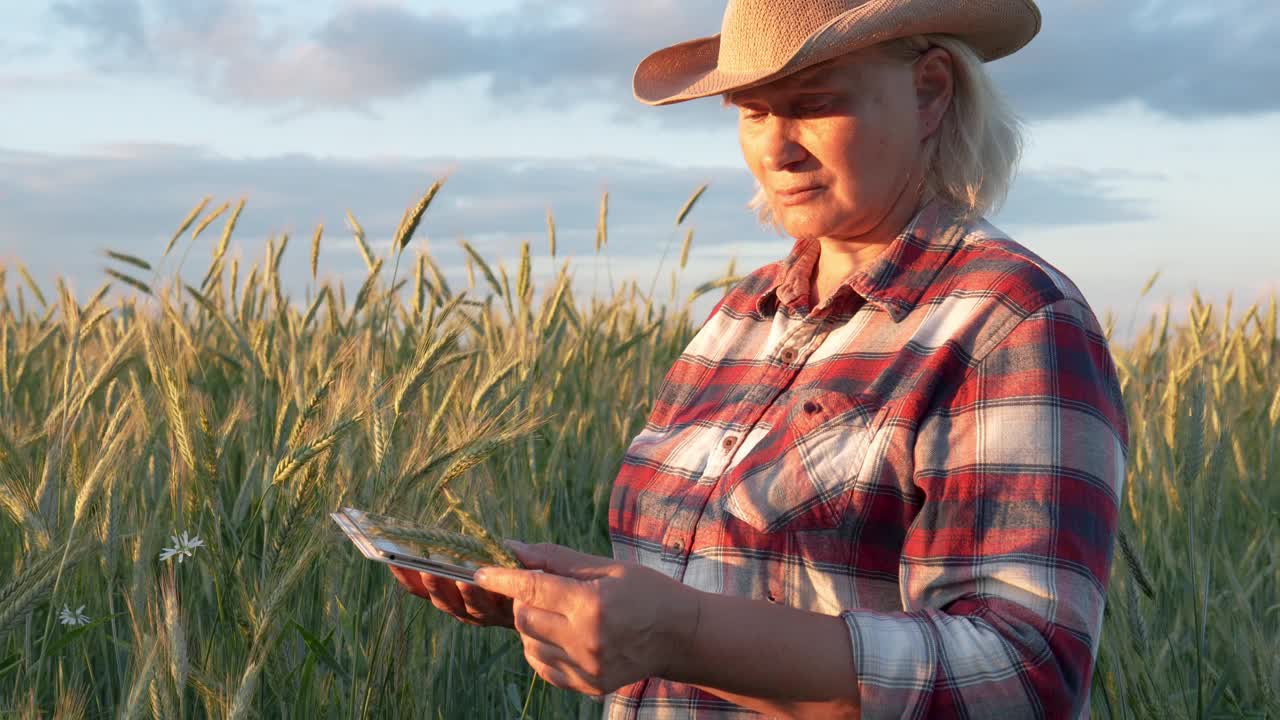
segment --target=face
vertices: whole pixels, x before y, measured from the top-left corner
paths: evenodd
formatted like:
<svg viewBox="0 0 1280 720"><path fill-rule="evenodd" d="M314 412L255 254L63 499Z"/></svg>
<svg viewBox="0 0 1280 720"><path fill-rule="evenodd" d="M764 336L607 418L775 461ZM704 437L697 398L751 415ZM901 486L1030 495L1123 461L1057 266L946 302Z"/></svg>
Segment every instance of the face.
<svg viewBox="0 0 1280 720"><path fill-rule="evenodd" d="M913 211L924 172L924 143L936 128L951 94L950 55L935 47L913 62L892 57L877 47L851 53L762 86L736 92L727 99L739 112L739 138L745 161L767 195L776 218L791 237L849 239L870 237L904 206Z"/></svg>

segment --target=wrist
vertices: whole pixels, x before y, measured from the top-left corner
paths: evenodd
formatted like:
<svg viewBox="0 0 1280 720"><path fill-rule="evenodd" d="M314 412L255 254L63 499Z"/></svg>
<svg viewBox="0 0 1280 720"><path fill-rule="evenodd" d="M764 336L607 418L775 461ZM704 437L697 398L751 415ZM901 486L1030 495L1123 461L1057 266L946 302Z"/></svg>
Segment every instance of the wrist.
<svg viewBox="0 0 1280 720"><path fill-rule="evenodd" d="M701 625L705 593L683 584L675 583L673 589L673 598L666 616L664 635L666 639L662 664L658 676L664 679L676 681L685 676L685 668L695 654L698 632Z"/></svg>

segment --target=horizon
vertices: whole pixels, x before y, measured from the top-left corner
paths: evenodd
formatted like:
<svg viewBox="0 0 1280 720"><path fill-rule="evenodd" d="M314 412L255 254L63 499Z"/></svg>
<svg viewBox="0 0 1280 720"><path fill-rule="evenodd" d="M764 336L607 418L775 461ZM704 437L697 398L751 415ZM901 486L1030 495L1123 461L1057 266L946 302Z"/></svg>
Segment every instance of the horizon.
<svg viewBox="0 0 1280 720"><path fill-rule="evenodd" d="M594 234L601 191L610 192L608 257L617 286L630 277L647 289L665 245L673 243L655 287L664 298L684 234L674 229L675 214L698 185L711 185L685 223L696 233L676 300L722 273L734 257L739 275L785 256L793 241L759 226L746 206L753 187L737 146L734 116L713 99L651 109L630 98L630 70L652 49L717 31L724 2L589 3L510 0L467 4L330 0L301 8L282 2L211 0L195 8L141 0L69 0L20 6L0 34L0 86L11 98L0 134L0 264L25 264L43 287L61 276L84 297L105 280L106 248L155 261L184 215L206 194L211 207L247 198L233 244L244 258L257 257L269 237L288 232L295 247L284 262L286 292L302 298L309 270L296 247L324 222L320 267L348 286L362 281L366 270L342 218L348 208L383 249L404 210L435 180L450 175L410 247L428 247L452 284L466 277L458 237L465 237L487 261L514 267L522 241L530 241L538 285L554 272L546 248L546 212L556 215L559 263L572 256L576 294L590 292L594 262ZM1101 320L1113 313L1117 337L1169 303L1174 318L1184 317L1194 291L1216 306L1230 296L1239 311L1280 291L1280 251L1261 215L1267 206L1267 151L1280 131L1280 91L1265 91L1280 63L1266 31L1280 28L1280 8L1257 0L1235 0L1209 8L1183 0L1154 0L1119 11L1088 2L1040 2L1045 27L1027 48L989 66L997 85L1026 122L1026 150L1007 205L988 219L1077 283ZM210 230L192 250L188 266L202 272L216 234ZM1138 292L1157 270L1160 278L1145 299Z"/></svg>

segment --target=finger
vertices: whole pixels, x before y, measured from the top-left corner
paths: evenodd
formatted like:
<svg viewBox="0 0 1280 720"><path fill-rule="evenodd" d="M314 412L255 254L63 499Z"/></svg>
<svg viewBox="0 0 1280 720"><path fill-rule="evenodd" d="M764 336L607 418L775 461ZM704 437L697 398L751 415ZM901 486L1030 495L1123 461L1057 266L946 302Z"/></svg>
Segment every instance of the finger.
<svg viewBox="0 0 1280 720"><path fill-rule="evenodd" d="M564 642L571 640L573 636L568 618L558 613L538 608L522 602L515 602L513 609L513 623L516 629L521 635L542 643L562 646Z"/></svg>
<svg viewBox="0 0 1280 720"><path fill-rule="evenodd" d="M468 611L456 586L452 580L426 573L418 572L419 579L428 591L431 602L438 609L465 621L476 622Z"/></svg>
<svg viewBox="0 0 1280 720"><path fill-rule="evenodd" d="M496 596L489 592L469 583L457 581L455 585L463 602L465 607L472 616L484 619L497 619L500 615L496 600Z"/></svg>
<svg viewBox="0 0 1280 720"><path fill-rule="evenodd" d="M515 551L518 558L527 569L539 569L558 575L583 579L598 577L602 574L601 570L616 563L613 559L579 552L564 546L552 543L542 543L526 545L517 541L508 541Z"/></svg>
<svg viewBox="0 0 1280 720"><path fill-rule="evenodd" d="M423 579L434 579L434 576L394 566L389 566L397 579L406 590L412 594L429 600L434 607L460 620L473 624L480 625L478 621L470 616L460 598L456 605L452 603L452 599L446 596L442 597L438 591L434 593Z"/></svg>
<svg viewBox="0 0 1280 720"><path fill-rule="evenodd" d="M445 593L450 589L455 589L455 581L449 578L424 572L418 572L419 576L423 584L429 592L438 594Z"/></svg>
<svg viewBox="0 0 1280 720"><path fill-rule="evenodd" d="M402 568L392 565L388 565L391 572L401 586L410 593L423 598L429 598L430 594L423 585L418 572Z"/></svg>
<svg viewBox="0 0 1280 720"><path fill-rule="evenodd" d="M475 575L476 583L481 587L492 592L539 607L550 609L561 607L571 607L575 600L575 594L581 590L581 582L575 579L528 570L506 568L490 566L479 569Z"/></svg>

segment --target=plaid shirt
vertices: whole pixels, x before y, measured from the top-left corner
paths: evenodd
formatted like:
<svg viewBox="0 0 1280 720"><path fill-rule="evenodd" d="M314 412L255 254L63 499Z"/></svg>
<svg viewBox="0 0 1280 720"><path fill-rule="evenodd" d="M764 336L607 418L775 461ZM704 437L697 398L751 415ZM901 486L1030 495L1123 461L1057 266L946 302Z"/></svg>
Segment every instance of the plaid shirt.
<svg viewBox="0 0 1280 720"><path fill-rule="evenodd" d="M1077 286L1049 264L983 220L964 222L939 201L927 205L869 267L850 275L824 302L810 308L809 281L820 245L799 240L786 258L752 272L726 294L663 380L646 426L629 445L611 495L609 520L614 558L643 564L702 591L751 597L843 618L848 628L864 717L1087 717L1090 681L1100 633L1129 433L1119 385L1104 334ZM744 718L761 715L689 686L651 677L605 697L606 719Z"/></svg>

